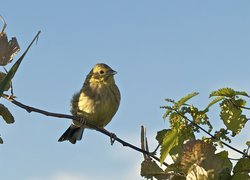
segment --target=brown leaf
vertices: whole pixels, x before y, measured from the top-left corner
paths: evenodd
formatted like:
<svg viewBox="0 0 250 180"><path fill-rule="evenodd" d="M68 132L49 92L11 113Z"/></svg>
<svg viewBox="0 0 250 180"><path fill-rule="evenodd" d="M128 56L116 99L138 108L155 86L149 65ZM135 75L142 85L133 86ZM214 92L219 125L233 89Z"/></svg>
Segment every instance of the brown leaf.
<svg viewBox="0 0 250 180"><path fill-rule="evenodd" d="M143 161L141 165L141 176L142 176L148 179L151 178L156 177L154 178L161 179L168 179L166 178L170 176L162 170L156 163L157 162L150 160L152 159L147 159Z"/></svg>
<svg viewBox="0 0 250 180"><path fill-rule="evenodd" d="M16 55L20 50L20 48L16 38L14 36L9 42L8 39L7 35L4 31L6 24L2 17L0 16L2 19L4 23L4 25L3 29L0 33L0 66L4 66L11 62L13 59L14 55Z"/></svg>

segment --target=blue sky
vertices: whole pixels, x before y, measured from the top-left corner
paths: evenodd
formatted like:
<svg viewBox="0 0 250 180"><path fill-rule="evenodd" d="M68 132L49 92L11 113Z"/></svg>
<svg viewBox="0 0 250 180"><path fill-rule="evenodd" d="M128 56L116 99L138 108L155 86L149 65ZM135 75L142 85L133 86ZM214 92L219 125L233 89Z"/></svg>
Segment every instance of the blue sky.
<svg viewBox="0 0 250 180"><path fill-rule="evenodd" d="M121 138L139 146L140 141L140 125L146 126L149 140L149 145L152 150L156 147L155 136L158 130L169 127L162 119L163 111L160 106L165 105L164 98L178 99L191 92L200 92L200 95L192 100L194 104L202 108L209 102L208 96L210 92L222 87L230 87L240 90L249 92L250 42L250 1L217 1L180 1L134 1L130 0L124 1L38 1L24 0L1 2L0 13L6 20L8 25L6 31L9 37L16 36L23 51L38 31L42 31L37 45L33 46L22 63L13 81L15 94L20 102L54 112L69 113L69 103L72 95L80 89L87 74L95 63L105 62L118 72L116 76L116 82L120 89L122 97L120 108L107 129L115 133ZM142 155L117 143L110 147L109 138L97 132L89 130L84 132L83 140L75 145L66 142L58 144L57 140L69 125L71 121L64 119L57 119L33 113L29 114L5 100L1 99L1 103L5 104L15 116L16 122L12 125L7 125L0 120L0 132L5 141L4 145L0 145L0 179L11 180L39 180L46 179L51 180L108 179L140 179L140 163L143 159ZM232 143L241 149L245 148L243 141L249 140L249 124L238 138ZM212 123L217 127L222 126L215 107L210 115ZM240 155L232 152L231 156L240 158Z"/></svg>

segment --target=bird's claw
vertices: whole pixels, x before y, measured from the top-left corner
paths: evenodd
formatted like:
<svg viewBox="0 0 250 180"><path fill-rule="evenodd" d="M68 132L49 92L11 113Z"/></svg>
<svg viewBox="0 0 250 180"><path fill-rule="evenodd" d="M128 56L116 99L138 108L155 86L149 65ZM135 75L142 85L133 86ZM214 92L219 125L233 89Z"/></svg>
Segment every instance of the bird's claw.
<svg viewBox="0 0 250 180"><path fill-rule="evenodd" d="M113 145L117 137L114 133L111 133L110 135L110 139L111 145Z"/></svg>
<svg viewBox="0 0 250 180"><path fill-rule="evenodd" d="M78 122L84 126L85 124L86 126L86 119L83 117L78 117Z"/></svg>

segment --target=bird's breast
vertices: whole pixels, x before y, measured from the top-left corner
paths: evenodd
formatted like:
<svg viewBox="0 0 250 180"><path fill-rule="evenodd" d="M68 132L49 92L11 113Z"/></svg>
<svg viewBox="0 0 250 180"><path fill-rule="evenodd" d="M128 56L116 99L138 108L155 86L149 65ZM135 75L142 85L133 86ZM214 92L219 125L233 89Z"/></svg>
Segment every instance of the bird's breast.
<svg viewBox="0 0 250 180"><path fill-rule="evenodd" d="M81 90L78 102L78 115L79 113L87 117L88 120L95 125L101 127L103 127L107 125L115 114L119 106L120 100L120 93L116 85L104 85L106 84L100 85L95 85L95 84L86 88L86 87Z"/></svg>

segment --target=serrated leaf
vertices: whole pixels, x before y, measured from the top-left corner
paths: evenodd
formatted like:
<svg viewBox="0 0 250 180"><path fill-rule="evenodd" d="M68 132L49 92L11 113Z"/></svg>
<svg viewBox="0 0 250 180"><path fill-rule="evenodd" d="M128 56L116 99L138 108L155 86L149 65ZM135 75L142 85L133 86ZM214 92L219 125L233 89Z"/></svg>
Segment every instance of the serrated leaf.
<svg viewBox="0 0 250 180"><path fill-rule="evenodd" d="M168 130L163 132L162 131L160 135L156 134L158 135L157 141L158 139L158 142L163 142L159 145L161 145L160 156L160 163L163 163L169 153L172 148L178 144L178 134L177 130L173 129Z"/></svg>
<svg viewBox="0 0 250 180"><path fill-rule="evenodd" d="M228 130L231 130L233 133L233 135L238 134L245 125L245 124L247 121L247 117L244 115L242 115L242 110L238 107L237 106L241 105L245 102L240 99L238 100L234 100L234 102L231 101L233 100L225 100L222 102L220 104L221 109L220 116Z"/></svg>
<svg viewBox="0 0 250 180"><path fill-rule="evenodd" d="M191 140L184 145L183 153L179 158L178 162L180 162L180 166L185 174L191 171L192 171L193 165L197 165L201 167L207 172L209 179L211 179L211 177L216 177L213 179L219 179L219 177L225 177L229 175L230 175L230 167L232 166L228 159L229 158L225 158L227 154L224 152L217 154L215 154L215 148L212 144L206 143L200 140Z"/></svg>
<svg viewBox="0 0 250 180"><path fill-rule="evenodd" d="M11 68L9 72L8 72L6 76L0 84L0 97L1 97L4 91L8 85L10 83L16 72L23 59L32 45L38 37L40 33L40 30L35 37L25 51L21 56Z"/></svg>
<svg viewBox="0 0 250 180"><path fill-rule="evenodd" d="M249 96L246 92L242 91L235 91L235 94L238 95L249 97Z"/></svg>
<svg viewBox="0 0 250 180"><path fill-rule="evenodd" d="M217 97L211 101L205 109L205 112L207 110L212 106L218 102L224 99L224 97L220 96L221 97Z"/></svg>
<svg viewBox="0 0 250 180"><path fill-rule="evenodd" d="M235 91L231 88L223 88L219 89L217 91L213 91L210 95L209 97L216 96L221 96L232 97L236 95Z"/></svg>
<svg viewBox="0 0 250 180"><path fill-rule="evenodd" d="M6 123L11 124L9 123L14 123L14 117L13 116L8 109L9 108L7 108L2 104L0 104L0 116L2 116Z"/></svg>
<svg viewBox="0 0 250 180"><path fill-rule="evenodd" d="M193 97L199 94L200 93L195 92L193 93L191 93L186 96L182 98L177 102L175 106L177 107L175 108L178 108L182 106L184 103L185 105L185 101L186 102Z"/></svg>
<svg viewBox="0 0 250 180"><path fill-rule="evenodd" d="M200 140L189 140L184 146L183 154L180 156L180 160L179 160L183 171L186 173L188 173L193 164L196 164L204 168L203 166L204 160L209 160L206 158L208 158L214 154L215 150L215 148L210 144L204 142Z"/></svg>
<svg viewBox="0 0 250 180"><path fill-rule="evenodd" d="M210 97L215 96L222 96L229 97L231 98L235 96L240 95L248 97L250 96L245 92L243 91L236 91L231 88L222 88L220 89L216 90L218 91L213 91L210 95Z"/></svg>

